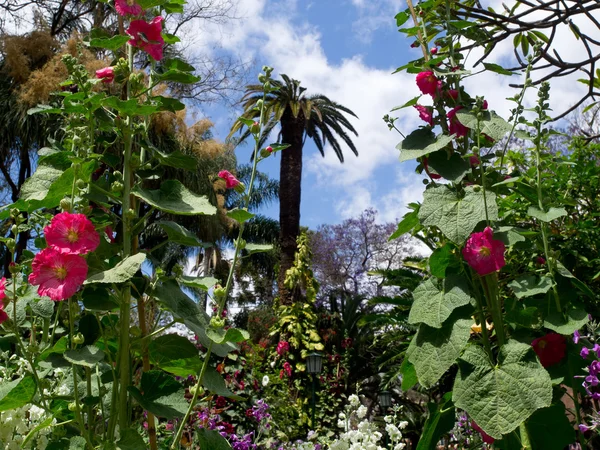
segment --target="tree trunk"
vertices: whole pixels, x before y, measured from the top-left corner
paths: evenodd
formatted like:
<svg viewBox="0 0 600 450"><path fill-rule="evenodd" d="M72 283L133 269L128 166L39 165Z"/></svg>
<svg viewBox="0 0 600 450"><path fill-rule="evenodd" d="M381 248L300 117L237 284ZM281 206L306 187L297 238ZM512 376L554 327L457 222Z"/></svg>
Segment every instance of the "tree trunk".
<svg viewBox="0 0 600 450"><path fill-rule="evenodd" d="M280 207L280 263L278 281L279 300L281 304L290 304L293 300L293 292L286 288L284 284L286 273L292 266L297 247L296 241L299 234L300 220L301 186L303 138L305 123L305 119L302 111L294 118L288 106L281 119L282 135L282 143L290 144L290 147L281 152L279 197Z"/></svg>

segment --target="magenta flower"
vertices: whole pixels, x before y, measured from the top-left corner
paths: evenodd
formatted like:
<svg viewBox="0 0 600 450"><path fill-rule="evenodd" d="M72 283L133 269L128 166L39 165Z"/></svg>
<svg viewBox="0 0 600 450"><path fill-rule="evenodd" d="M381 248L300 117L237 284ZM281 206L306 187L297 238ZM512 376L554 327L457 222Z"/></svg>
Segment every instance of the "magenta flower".
<svg viewBox="0 0 600 450"><path fill-rule="evenodd" d="M580 352L580 356L584 359L588 359L587 358L589 355L590 350L586 347L583 347Z"/></svg>
<svg viewBox="0 0 600 450"><path fill-rule="evenodd" d="M486 227L483 232L473 233L468 239L462 251L463 256L469 265L481 276L483 276L498 271L505 265L505 260L504 256L505 246L503 242L493 239L493 231L491 227Z"/></svg>
<svg viewBox="0 0 600 450"><path fill-rule="evenodd" d="M471 167L475 167L479 165L481 162L478 156L474 155L469 157L469 162L471 166Z"/></svg>
<svg viewBox="0 0 600 450"><path fill-rule="evenodd" d="M283 369L285 373L288 377L291 377L292 375L292 368L290 363L286 361L283 365Z"/></svg>
<svg viewBox="0 0 600 450"><path fill-rule="evenodd" d="M468 128L463 125L456 117L456 112L462 108L462 106L458 106L448 111L447 115L449 122L449 132L456 135L457 137L461 137L465 136L468 132Z"/></svg>
<svg viewBox="0 0 600 450"><path fill-rule="evenodd" d="M559 363L564 357L566 353L566 340L564 336L556 333L549 333L544 336L536 339L531 344L543 367L548 367Z"/></svg>
<svg viewBox="0 0 600 450"><path fill-rule="evenodd" d="M426 122L431 126L433 126L433 108L417 104L413 106L419 113L419 117Z"/></svg>
<svg viewBox="0 0 600 450"><path fill-rule="evenodd" d="M290 350L290 346L288 342L286 341L280 341L277 346L276 351L279 356L282 356L286 354Z"/></svg>
<svg viewBox="0 0 600 450"><path fill-rule="evenodd" d="M141 6L137 4L132 0L115 0L115 8L118 14L122 16L130 15L134 16L138 16L142 14L143 10Z"/></svg>
<svg viewBox="0 0 600 450"><path fill-rule="evenodd" d="M432 71L427 71L421 72L416 76L416 84L423 94L428 94L434 97L438 92L441 87L442 83L435 75Z"/></svg>
<svg viewBox="0 0 600 450"><path fill-rule="evenodd" d="M573 334L573 342L576 344L578 344L581 336L580 335L579 330L575 330L575 332Z"/></svg>
<svg viewBox="0 0 600 450"><path fill-rule="evenodd" d="M112 83L114 80L115 76L113 67L105 67L105 68L97 70L96 73L96 77L102 80L103 83Z"/></svg>
<svg viewBox="0 0 600 450"><path fill-rule="evenodd" d="M484 443L489 444L493 444L495 440L484 431L473 421L471 421L471 425L473 429L480 433L481 436Z"/></svg>
<svg viewBox="0 0 600 450"><path fill-rule="evenodd" d="M159 61L163 58L163 51L164 39L161 37L163 17L157 16L149 23L143 20L135 20L131 22L129 28L125 31L133 38L127 42L130 45L141 49L149 54L154 60Z"/></svg>
<svg viewBox="0 0 600 450"><path fill-rule="evenodd" d="M100 238L91 221L83 214L73 214L69 212L64 212L55 216L49 225L45 227L44 231L46 240L49 246L54 249L63 253L74 254L85 254L95 250L98 246L100 242Z"/></svg>
<svg viewBox="0 0 600 450"><path fill-rule="evenodd" d="M5 294L6 286L6 278L4 277L3 276L0 280L0 301L5 299L6 297L6 292Z"/></svg>
<svg viewBox="0 0 600 450"><path fill-rule="evenodd" d="M32 263L32 272L29 276L29 283L35 286L39 286L38 290L38 294L42 296L47 296L56 301L64 300L74 295L86 279L88 270L88 266L85 260L82 256L73 254L63 253L52 248L46 248L38 253L35 257Z"/></svg>
<svg viewBox="0 0 600 450"><path fill-rule="evenodd" d="M223 170L218 173L218 177L219 177L225 180L227 189L231 189L236 187L236 186L240 185L240 181L233 175L228 171L227 170Z"/></svg>

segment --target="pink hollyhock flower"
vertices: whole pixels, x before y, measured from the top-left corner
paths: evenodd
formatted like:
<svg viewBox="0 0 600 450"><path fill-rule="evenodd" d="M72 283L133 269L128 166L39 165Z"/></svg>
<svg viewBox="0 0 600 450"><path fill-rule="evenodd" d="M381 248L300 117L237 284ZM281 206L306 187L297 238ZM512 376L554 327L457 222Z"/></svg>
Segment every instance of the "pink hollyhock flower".
<svg viewBox="0 0 600 450"><path fill-rule="evenodd" d="M46 240L50 247L63 253L76 254L85 254L95 250L98 246L100 242L100 238L91 221L83 214L73 214L69 212L64 212L55 216L49 225L45 227L44 231Z"/></svg>
<svg viewBox="0 0 600 450"><path fill-rule="evenodd" d="M483 232L473 233L468 239L462 251L463 256L469 265L481 276L483 276L500 270L505 264L505 260L504 256L505 246L503 242L493 239L493 231L491 227L486 227Z"/></svg>
<svg viewBox="0 0 600 450"><path fill-rule="evenodd" d="M133 20L126 32L133 38L127 42L130 45L141 49L149 54L154 60L159 61L163 58L163 49L164 41L161 34L163 18L159 16L156 17L149 23L143 20Z"/></svg>
<svg viewBox="0 0 600 450"><path fill-rule="evenodd" d="M38 253L35 257L32 263L32 272L29 276L29 283L32 285L39 285L38 294L42 296L47 296L56 301L64 300L74 295L86 279L88 270L88 266L85 260L82 256L73 254L63 253L52 248L46 248Z"/></svg>
<svg viewBox="0 0 600 450"><path fill-rule="evenodd" d="M446 95L450 98L455 101L457 101L459 93L458 90L454 89L451 89L446 92Z"/></svg>
<svg viewBox="0 0 600 450"><path fill-rule="evenodd" d="M271 153L273 152L273 148L271 146L267 146L266 149L267 152Z"/></svg>
<svg viewBox="0 0 600 450"><path fill-rule="evenodd" d="M462 108L462 106L458 106L448 111L447 115L449 122L449 132L456 135L457 137L461 137L465 136L468 132L468 128L463 125L456 117L456 112Z"/></svg>
<svg viewBox="0 0 600 450"><path fill-rule="evenodd" d="M495 439L490 436L484 431L473 421L471 421L471 424L472 428L479 432L481 436L484 443L489 444L493 444L495 440Z"/></svg>
<svg viewBox="0 0 600 450"><path fill-rule="evenodd" d="M487 110L488 108L488 104L487 100L483 100L482 107L483 110Z"/></svg>
<svg viewBox="0 0 600 450"><path fill-rule="evenodd" d="M290 363L286 361L283 365L283 370L288 377L291 377L292 375L292 368Z"/></svg>
<svg viewBox="0 0 600 450"><path fill-rule="evenodd" d="M97 70L96 73L96 77L102 80L103 83L112 83L114 80L115 76L113 67L105 67L105 68Z"/></svg>
<svg viewBox="0 0 600 450"><path fill-rule="evenodd" d="M418 105L414 105L414 107L419 113L419 117L426 122L431 126L433 126L433 108L417 104Z"/></svg>
<svg viewBox="0 0 600 450"><path fill-rule="evenodd" d="M138 16L142 14L143 10L141 6L137 4L132 0L115 0L115 8L118 14L122 16L130 15L134 16Z"/></svg>
<svg viewBox="0 0 600 450"><path fill-rule="evenodd" d="M438 51L439 50L435 47L431 48L430 52L432 55L436 55Z"/></svg>
<svg viewBox="0 0 600 450"><path fill-rule="evenodd" d="M435 180L443 178L438 174L430 172L428 165L428 158L424 156L423 160L422 160L425 172L429 175L431 179Z"/></svg>
<svg viewBox="0 0 600 450"><path fill-rule="evenodd" d="M479 165L481 163L480 159L476 156L475 155L469 157L469 162L471 166L471 167L475 167Z"/></svg>
<svg viewBox="0 0 600 450"><path fill-rule="evenodd" d="M564 336L556 333L549 333L544 336L536 339L531 344L543 367L548 367L559 363L564 357L566 353L566 340Z"/></svg>
<svg viewBox="0 0 600 450"><path fill-rule="evenodd" d="M4 277L3 276L0 280L0 300L4 300L6 297L6 292L5 294L6 286L6 278Z"/></svg>
<svg viewBox="0 0 600 450"><path fill-rule="evenodd" d="M432 71L426 71L424 72L420 72L416 77L416 83L419 88L423 94L428 94L434 97L437 93L441 87L442 83L435 75Z"/></svg>
<svg viewBox="0 0 600 450"><path fill-rule="evenodd" d="M226 185L227 189L231 189L234 188L240 184L240 181L233 175L228 171L227 170L223 170L218 173L218 176L226 181Z"/></svg>
<svg viewBox="0 0 600 450"><path fill-rule="evenodd" d="M290 348L290 346L288 342L284 341L280 341L277 346L277 347L276 351L279 356L282 356L288 352L289 352Z"/></svg>

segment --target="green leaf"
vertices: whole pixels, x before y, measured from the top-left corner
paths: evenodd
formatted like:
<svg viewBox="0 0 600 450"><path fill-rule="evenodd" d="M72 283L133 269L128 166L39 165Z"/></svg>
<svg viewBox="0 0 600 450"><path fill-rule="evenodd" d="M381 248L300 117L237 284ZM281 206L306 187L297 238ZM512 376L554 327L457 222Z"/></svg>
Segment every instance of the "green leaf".
<svg viewBox="0 0 600 450"><path fill-rule="evenodd" d="M487 135L497 141L502 139L506 134L512 130L512 125L507 122L493 111L482 111L483 118L479 122L480 132ZM460 122L460 123L469 128L476 130L478 125L478 121L477 117L473 112L464 110L456 111L456 116Z"/></svg>
<svg viewBox="0 0 600 450"><path fill-rule="evenodd" d="M45 318L51 318L54 312L55 302L46 297L36 298L28 300L28 304L31 309L33 314Z"/></svg>
<svg viewBox="0 0 600 450"><path fill-rule="evenodd" d="M455 254L451 245L447 244L442 247L435 249L429 258L429 266L432 275L439 278L445 278L446 274L446 269L449 267L460 267L460 262Z"/></svg>
<svg viewBox="0 0 600 450"><path fill-rule="evenodd" d="M497 64L491 63L483 63L484 66L486 70L494 72L503 75L511 76L515 74L514 73L506 69L505 69Z"/></svg>
<svg viewBox="0 0 600 450"><path fill-rule="evenodd" d="M450 316L455 309L470 303L471 299L467 280L461 277L453 275L441 281L436 278L430 278L419 285L413 292L413 305L409 314L408 322L412 324L423 323L434 328L441 328L443 324Z"/></svg>
<svg viewBox="0 0 600 450"><path fill-rule="evenodd" d="M191 72L196 71L194 67L186 62L178 58L172 58L170 59L162 59L161 65L167 70L177 70L187 72Z"/></svg>
<svg viewBox="0 0 600 450"><path fill-rule="evenodd" d="M562 402L558 402L547 408L540 409L533 414L526 423L532 450L562 450L574 442L576 438L575 431L567 416L565 406Z"/></svg>
<svg viewBox="0 0 600 450"><path fill-rule="evenodd" d="M107 49L113 51L117 50L126 44L131 38L130 36L120 35L116 35L109 38L93 38L89 41L89 45L92 47Z"/></svg>
<svg viewBox="0 0 600 450"><path fill-rule="evenodd" d="M516 297L520 299L526 297L528 297L546 293L553 287L553 280L548 276L543 276L539 279L534 275L526 275L518 278L507 284L513 291Z"/></svg>
<svg viewBox="0 0 600 450"><path fill-rule="evenodd" d="M173 214L184 215L214 215L216 212L216 208L210 204L208 198L192 193L177 180L167 180L161 184L160 189L156 190L148 190L138 185L133 188L132 194L159 210Z"/></svg>
<svg viewBox="0 0 600 450"><path fill-rule="evenodd" d="M406 214L405 214L402 220L398 225L397 230L389 237L388 241L396 239L409 232L413 230L419 223L418 212L419 212L418 208Z"/></svg>
<svg viewBox="0 0 600 450"><path fill-rule="evenodd" d="M565 209L561 207L562 208L557 208L551 207L548 212L543 211L538 208L534 206L529 206L527 213L528 215L537 219L544 222L550 222L560 217L568 215Z"/></svg>
<svg viewBox="0 0 600 450"><path fill-rule="evenodd" d="M141 383L141 391L132 385L127 388L135 400L146 410L152 413L156 416L170 420L184 416L189 406L188 402L185 398L185 388L171 376L161 371L153 370L143 373Z"/></svg>
<svg viewBox="0 0 600 450"><path fill-rule="evenodd" d="M454 427L455 421L455 409L451 399L452 393L448 391L443 397L439 404L432 402L428 403L429 414L424 424L422 433L417 446L416 450L428 450L436 448L440 439Z"/></svg>
<svg viewBox="0 0 600 450"><path fill-rule="evenodd" d="M171 97L159 96L155 96L154 99L157 105L157 110L162 111L166 111L175 112L180 111L185 109L185 104L179 100ZM193 168L197 166L197 161L194 162Z"/></svg>
<svg viewBox="0 0 600 450"><path fill-rule="evenodd" d="M436 137L430 128L419 128L411 133L400 143L396 147L400 152L400 160L401 162L421 157L442 149L444 148L454 140L451 136L443 135Z"/></svg>
<svg viewBox="0 0 600 450"><path fill-rule="evenodd" d="M105 107L116 109L121 114L125 116L132 116L141 115L148 116L158 111L158 106L146 104L140 104L137 99L121 100L117 97L111 96L104 99L102 103Z"/></svg>
<svg viewBox="0 0 600 450"><path fill-rule="evenodd" d="M139 434L136 430L132 429L125 429L120 431L120 439L116 442L117 450L147 450L147 446L143 438Z"/></svg>
<svg viewBox="0 0 600 450"><path fill-rule="evenodd" d="M187 84L192 84L198 82L201 78L193 75L188 72L175 69L170 69L165 72L160 74L156 74L156 79L165 82L173 82Z"/></svg>
<svg viewBox="0 0 600 450"><path fill-rule="evenodd" d="M240 224L245 222L255 217L255 214L251 213L248 211L244 209L239 209L237 208L227 212L227 216L235 220Z"/></svg>
<svg viewBox="0 0 600 450"><path fill-rule="evenodd" d="M428 188L424 193L424 199L418 215L423 226L437 226L447 238L458 245L462 245L480 221L486 220L484 197L483 191L475 192L473 185L466 187L464 197L459 197L456 190L444 185ZM498 211L495 194L487 190L486 195L489 220L493 221L498 219Z"/></svg>
<svg viewBox="0 0 600 450"><path fill-rule="evenodd" d="M214 394L236 400L239 400L243 398L234 394L225 386L225 381L221 375L213 368L209 366L206 371L203 381L203 386L209 391Z"/></svg>
<svg viewBox="0 0 600 450"><path fill-rule="evenodd" d="M111 311L118 308L119 305L106 288L102 286L97 286L89 285L84 288L82 295L82 301L84 306L87 310L98 311Z"/></svg>
<svg viewBox="0 0 600 450"><path fill-rule="evenodd" d="M170 45L181 42L181 39L175 35L167 33L162 33L162 36L165 43Z"/></svg>
<svg viewBox="0 0 600 450"><path fill-rule="evenodd" d="M435 152L428 156L428 166L435 170L439 175L446 179L457 183L461 181L470 169L470 165L459 153L455 152L448 159L448 154L444 149L439 151Z"/></svg>
<svg viewBox="0 0 600 450"><path fill-rule="evenodd" d="M199 440L200 448L204 449L217 450L231 450L232 448L226 439L221 436L218 431L214 430L210 430L205 428L201 428L196 430L196 434Z"/></svg>
<svg viewBox="0 0 600 450"><path fill-rule="evenodd" d="M146 259L146 254L142 253L139 253L132 256L128 257L121 261L113 268L96 274L88 278L83 284L100 283L122 283L131 279L140 269L143 263Z"/></svg>
<svg viewBox="0 0 600 450"><path fill-rule="evenodd" d="M524 236L520 233L517 228L506 226L502 226L498 230L494 230L494 239L497 239L501 241L508 247L513 246L519 242L525 242L526 240Z"/></svg>
<svg viewBox="0 0 600 450"><path fill-rule="evenodd" d="M32 375L26 375L24 378L0 383L0 412L21 408L30 402L35 394L36 390L36 383Z"/></svg>
<svg viewBox="0 0 600 450"><path fill-rule="evenodd" d="M536 329L541 328L543 322L540 310L536 307L532 306L528 306L514 298L508 298L505 300L506 320L508 324L518 325L522 327Z"/></svg>
<svg viewBox="0 0 600 450"><path fill-rule="evenodd" d="M188 287L200 289L207 291L213 287L218 284L218 280L213 277L199 277L185 276L185 275L180 278L181 283Z"/></svg>
<svg viewBox="0 0 600 450"><path fill-rule="evenodd" d="M234 328L230 328L226 330L222 328L217 329L211 328L207 328L206 333L209 338L214 342L220 344L228 342L237 343L243 342L249 339L249 333L244 330Z"/></svg>
<svg viewBox="0 0 600 450"><path fill-rule="evenodd" d="M272 251L270 250L274 249L272 244L257 244L249 243L245 246L244 250L249 254Z"/></svg>
<svg viewBox="0 0 600 450"><path fill-rule="evenodd" d="M210 245L202 242L196 235L179 224L172 221L161 221L156 224L161 227L167 234L169 242L171 242L191 247L206 247Z"/></svg>
<svg viewBox="0 0 600 450"><path fill-rule="evenodd" d="M152 147L152 149L162 164L171 167L187 170L196 170L198 164L198 160L194 157L183 153L177 150L169 153L163 152L155 147Z"/></svg>
<svg viewBox="0 0 600 450"><path fill-rule="evenodd" d="M54 417L50 416L43 421L38 424L28 432L25 438L21 444L19 448L26 448L27 443L32 439L37 436L40 431L51 426L54 420Z"/></svg>
<svg viewBox="0 0 600 450"><path fill-rule="evenodd" d="M553 311L545 318L544 327L563 335L571 335L574 331L582 328L585 324L589 322L589 317L587 312L583 309L571 304L563 312Z"/></svg>
<svg viewBox="0 0 600 450"><path fill-rule="evenodd" d="M405 357L402 362L400 369L402 376L401 389L405 392L412 388L418 383L418 379L416 371L413 364L409 362L407 357Z"/></svg>
<svg viewBox="0 0 600 450"><path fill-rule="evenodd" d="M469 346L459 361L459 372L455 380L453 392L453 399L456 406L465 410L480 427L491 437L498 439L514 430L537 410L549 406L552 399L552 385L549 375L539 362L531 345L521 343L511 340L500 349L497 365L492 363L483 349L476 345Z"/></svg>
<svg viewBox="0 0 600 450"><path fill-rule="evenodd" d="M87 444L85 438L84 438L80 436L75 436L70 438L69 443L69 450L86 450L86 446Z"/></svg>
<svg viewBox="0 0 600 450"><path fill-rule="evenodd" d="M21 199L26 201L35 200L41 201L45 199L52 184L63 174L64 170L47 165L40 165L31 177L26 180L21 189Z"/></svg>
<svg viewBox="0 0 600 450"><path fill-rule="evenodd" d="M451 318L447 320L441 328L433 328L424 324L420 325L417 333L412 340L407 351L407 356L410 362L414 365L420 384L427 388L432 387L455 362L468 342L473 321L469 316L464 318L455 313Z"/></svg>
<svg viewBox="0 0 600 450"><path fill-rule="evenodd" d="M198 350L189 340L181 336L174 334L160 336L149 343L149 355L153 363L164 370L179 376L197 375L201 369L202 363Z"/></svg>
<svg viewBox="0 0 600 450"><path fill-rule="evenodd" d="M41 353L38 359L40 361L42 361L52 354L63 354L67 350L69 345L69 341L66 336L62 336L53 346L46 349Z"/></svg>
<svg viewBox="0 0 600 450"><path fill-rule="evenodd" d="M421 95L415 97L408 101L404 104L400 106L397 106L391 109L391 112L394 111L406 108L412 106L416 105L421 97Z"/></svg>
<svg viewBox="0 0 600 450"><path fill-rule="evenodd" d="M93 368L104 359L104 352L97 347L92 345L89 345L78 349L70 350L66 351L63 356L67 361L73 364Z"/></svg>
<svg viewBox="0 0 600 450"><path fill-rule="evenodd" d="M400 27L406 23L410 17L410 16L407 12L401 11L403 12L400 12L395 16L397 27Z"/></svg>

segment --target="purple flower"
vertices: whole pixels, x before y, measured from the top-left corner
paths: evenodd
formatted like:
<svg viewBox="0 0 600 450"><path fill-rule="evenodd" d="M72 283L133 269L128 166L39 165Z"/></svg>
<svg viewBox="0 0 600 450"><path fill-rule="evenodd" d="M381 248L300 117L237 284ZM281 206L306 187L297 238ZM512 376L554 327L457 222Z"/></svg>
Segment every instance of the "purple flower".
<svg viewBox="0 0 600 450"><path fill-rule="evenodd" d="M588 432L590 428L587 425L583 424L579 424L579 431L583 433Z"/></svg>
<svg viewBox="0 0 600 450"><path fill-rule="evenodd" d="M593 350L600 359L600 346L599 344L595 344L593 347L592 352Z"/></svg>
<svg viewBox="0 0 600 450"><path fill-rule="evenodd" d="M577 329L574 333L573 337L573 341L576 345L579 342L580 338L580 334L578 330Z"/></svg>
<svg viewBox="0 0 600 450"><path fill-rule="evenodd" d="M580 352L580 356L584 359L588 359L587 358L589 355L589 349L587 347L583 347Z"/></svg>

